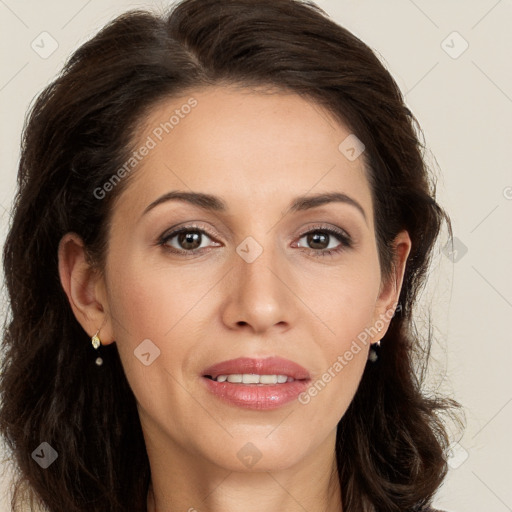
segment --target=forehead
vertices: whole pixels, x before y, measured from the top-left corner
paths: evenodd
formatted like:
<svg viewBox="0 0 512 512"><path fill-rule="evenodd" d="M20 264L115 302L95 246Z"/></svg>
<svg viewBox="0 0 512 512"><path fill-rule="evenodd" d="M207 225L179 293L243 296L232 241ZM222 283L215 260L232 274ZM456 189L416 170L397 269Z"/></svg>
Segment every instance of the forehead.
<svg viewBox="0 0 512 512"><path fill-rule="evenodd" d="M340 148L348 137L353 137L348 128L338 122L321 106L299 95L277 91L258 91L246 88L212 87L188 92L179 97L165 99L156 104L140 124L134 146L136 150L145 146L149 148L137 164L132 181L126 192L125 200L146 205L160 195L171 190L191 190L222 196L233 208L243 206L249 199L255 207L272 204L288 203L288 197L328 191L338 191L353 195L371 212L371 198L362 157L350 160Z"/></svg>

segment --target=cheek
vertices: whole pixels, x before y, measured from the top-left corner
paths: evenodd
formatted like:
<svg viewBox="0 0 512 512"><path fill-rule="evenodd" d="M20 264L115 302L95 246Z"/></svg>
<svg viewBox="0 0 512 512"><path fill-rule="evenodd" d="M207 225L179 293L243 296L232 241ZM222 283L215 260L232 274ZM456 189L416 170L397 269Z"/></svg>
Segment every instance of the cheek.
<svg viewBox="0 0 512 512"><path fill-rule="evenodd" d="M371 258L359 259L354 258L345 264L329 268L327 273L325 268L309 272L300 279L300 296L305 298L304 302L311 307L312 312L311 317L316 316L322 325L321 329L330 351L343 349L346 342L370 325L376 307L380 281L379 265Z"/></svg>
<svg viewBox="0 0 512 512"><path fill-rule="evenodd" d="M115 340L128 378L137 379L142 375L144 379L156 379L158 374L165 379L169 379L169 373L181 381L184 373L200 352L198 346L204 338L203 333L197 331L209 321L212 308L211 298L208 293L219 279L210 272L200 272L191 268L186 271L159 263L150 265L143 258L134 256L123 261L112 259L114 263L109 274L109 303L113 320ZM144 342L159 355L150 366L144 366L134 355L138 354L139 347ZM145 340L149 340L154 344L155 348ZM165 388L169 388L169 383L165 382Z"/></svg>
<svg viewBox="0 0 512 512"><path fill-rule="evenodd" d="M188 344L179 343L181 326L197 294L175 273L168 272L164 275L140 261L127 259L121 263L119 260L109 274L109 298L110 312L113 320L114 336L125 373L136 395L138 389L144 393L158 385L157 380L165 378L163 367L177 377L181 372L179 363L185 356L182 352Z"/></svg>
<svg viewBox="0 0 512 512"><path fill-rule="evenodd" d="M305 407L305 416L312 430L325 433L336 426L347 410L357 390L367 363L368 344L358 340L361 331L359 322L352 318L339 325L340 332L335 341L323 344L324 365L313 377L309 388L299 396L298 400L301 405Z"/></svg>
<svg viewBox="0 0 512 512"><path fill-rule="evenodd" d="M140 407L151 417L165 416L165 422L175 430L179 428L174 417L168 416L164 404L183 404L185 400L182 386L175 384L183 382L184 362L189 361L191 355L196 347L187 336L188 316L193 305L198 299L198 291L187 285L186 281L175 273L158 272L143 265L127 264L119 267L119 272L112 272L110 282L111 310L117 347L126 377Z"/></svg>
<svg viewBox="0 0 512 512"><path fill-rule="evenodd" d="M109 286L111 291L109 299L112 313L118 325L118 333L121 339L130 338L144 339L152 336L159 339L166 337L175 326L199 300L205 287L204 278L200 280L197 273L184 275L179 269L174 269L147 265L141 259L134 259L118 265L119 269L112 272Z"/></svg>
<svg viewBox="0 0 512 512"><path fill-rule="evenodd" d="M312 421L318 423L317 428L322 429L322 425L336 424L344 414L355 394L366 365L369 346L371 340L369 336L378 293L380 276L378 266L368 263L350 267L340 267L332 272L328 279L320 278L303 281L302 293L308 298L308 303L317 314L318 319L311 318L319 328L315 337L317 347L322 356L320 364L309 388L298 401L316 411L324 411L323 416L317 418L316 414L311 414ZM317 286L323 282L323 287Z"/></svg>

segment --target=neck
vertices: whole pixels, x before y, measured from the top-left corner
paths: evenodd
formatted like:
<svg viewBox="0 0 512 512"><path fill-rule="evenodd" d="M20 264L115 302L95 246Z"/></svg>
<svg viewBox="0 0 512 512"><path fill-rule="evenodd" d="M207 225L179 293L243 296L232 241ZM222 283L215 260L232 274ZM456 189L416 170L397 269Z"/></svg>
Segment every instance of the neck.
<svg viewBox="0 0 512 512"><path fill-rule="evenodd" d="M242 509L246 512L259 512L263 510L278 510L282 512L294 512L307 510L309 512L342 512L341 493L333 448L330 452L332 456L324 456L326 452L325 447L319 447L313 453L295 467L288 468L277 471L237 472L221 468L196 457L187 463L180 457L168 457L161 451L148 449L152 476L147 499L147 512L238 512Z"/></svg>
<svg viewBox="0 0 512 512"><path fill-rule="evenodd" d="M187 500L189 505L192 503L196 506L179 505L182 501L167 501L164 493L159 494L159 498L155 494L152 481L148 490L147 503L147 512L174 512L186 510L190 512L221 512L239 511L241 509L248 512L259 511L263 508L269 510L278 510L282 512L294 512L307 510L309 512L342 512L341 498L338 486L336 491L326 490L323 499L302 497L296 497L283 486L281 488L284 493L288 495L288 500L283 494L279 499L277 492L273 499L268 496L258 489L251 488L247 495L243 495L245 491L238 488L236 493L231 493L224 488L223 498L210 499L206 505L207 498ZM272 487L276 490L282 484L269 472L266 488ZM247 506L248 499L253 506ZM227 477L223 483L226 488ZM254 495L259 492L259 496Z"/></svg>

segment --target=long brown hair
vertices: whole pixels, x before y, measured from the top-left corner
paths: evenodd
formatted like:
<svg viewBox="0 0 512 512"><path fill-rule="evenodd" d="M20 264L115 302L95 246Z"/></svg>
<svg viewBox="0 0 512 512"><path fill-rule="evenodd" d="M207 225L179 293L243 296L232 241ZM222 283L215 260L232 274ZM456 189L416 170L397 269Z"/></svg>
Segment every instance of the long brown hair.
<svg viewBox="0 0 512 512"><path fill-rule="evenodd" d="M150 469L133 393L125 377L115 344L103 347L104 367L97 368L89 338L75 318L58 279L57 247L62 236L70 230L81 235L92 259L100 268L105 260L109 222L115 200L130 181L126 178L100 201L94 193L122 166L130 152L137 127L151 107L162 99L210 85L272 86L297 94L325 107L365 144L366 172L371 185L375 216L376 236L383 276L389 275L393 259L392 240L401 229L408 230L412 243L399 301L400 306L382 342L379 362L367 365L355 397L338 425L336 446L337 466L345 512L377 511L394 512L418 511L428 506L447 473L448 434L442 417L458 405L453 400L425 393L417 369L427 364L431 338L421 339L414 329L413 310L419 289L424 285L433 247L444 221L451 231L449 217L435 200L435 184L425 161L420 125L406 105L397 84L369 47L311 3L294 0L184 0L164 16L135 10L117 17L71 56L60 75L36 99L24 128L13 217L4 250L4 267L10 310L3 334L4 357L0 382L0 432L8 444L18 471L17 486L12 498L13 511L25 487L52 512L145 511ZM45 440L58 452L58 459L45 471L33 461L32 452Z"/></svg>

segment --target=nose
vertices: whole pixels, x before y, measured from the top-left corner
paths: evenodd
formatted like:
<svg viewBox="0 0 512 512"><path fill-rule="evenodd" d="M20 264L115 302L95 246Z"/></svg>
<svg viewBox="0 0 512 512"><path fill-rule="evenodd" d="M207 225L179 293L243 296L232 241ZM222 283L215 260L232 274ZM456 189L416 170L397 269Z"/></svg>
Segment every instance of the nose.
<svg viewBox="0 0 512 512"><path fill-rule="evenodd" d="M268 244L264 248L253 239L249 239L248 243L242 243L233 255L233 264L232 271L226 276L225 299L223 304L222 317L225 324L231 329L245 328L253 333L263 334L272 329L278 328L282 331L289 329L295 321L298 315L298 306L300 302L294 294L294 278L284 255Z"/></svg>

